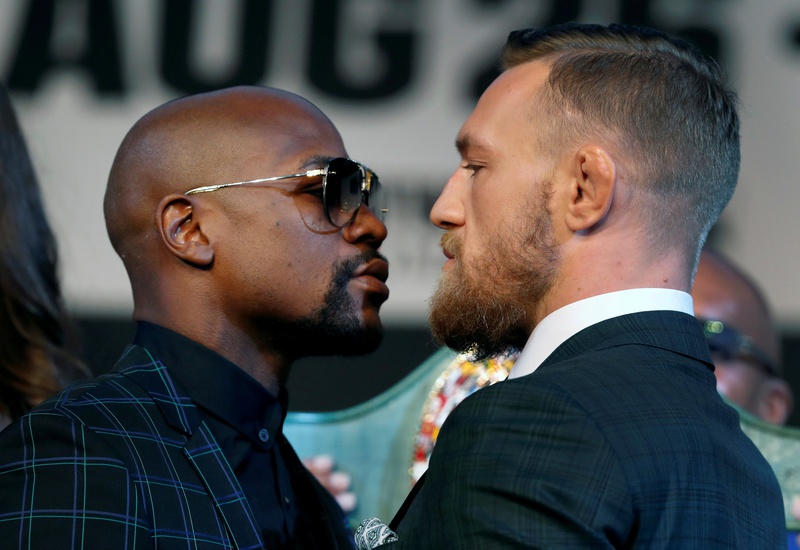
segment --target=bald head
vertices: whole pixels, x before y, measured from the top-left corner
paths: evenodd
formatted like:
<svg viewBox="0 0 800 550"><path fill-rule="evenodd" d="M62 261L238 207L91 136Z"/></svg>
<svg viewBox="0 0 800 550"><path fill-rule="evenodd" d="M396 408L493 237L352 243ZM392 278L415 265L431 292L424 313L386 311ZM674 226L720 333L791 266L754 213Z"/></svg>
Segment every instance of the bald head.
<svg viewBox="0 0 800 550"><path fill-rule="evenodd" d="M160 324L187 334L200 317L221 318L221 306L229 297L218 295L225 288L220 280L231 279L230 270L242 270L244 265L220 264L220 221L225 217L233 224L243 216L241 203L245 200L246 192L216 193L211 196L185 196L186 191L199 186L248 180L279 174L297 172L297 157L321 150L344 151L341 137L331 121L314 105L297 95L277 89L260 87L238 87L177 99L150 111L137 122L123 140L111 169L104 201L104 212L110 241L122 260L130 279L134 303L133 318ZM228 223L224 239L228 244L239 230ZM212 330L206 327L195 332Z"/></svg>
<svg viewBox="0 0 800 550"><path fill-rule="evenodd" d="M159 200L170 193L182 193L191 188L216 183L246 179L239 170L240 166L255 155L263 156L265 161L278 159L308 133L315 134L324 126L336 140L340 139L333 125L321 111L303 98L282 90L258 87L238 87L178 99L152 110L136 123L123 140L112 166L104 201L104 211L108 232L112 243L131 272L130 243L154 231L153 214Z"/></svg>
<svg viewBox="0 0 800 550"><path fill-rule="evenodd" d="M151 111L135 124L120 147L110 173L104 205L108 233L129 274L133 291L135 320L156 323L204 345L237 364L271 389L284 383L291 361L308 353L331 354L371 349L380 341L379 308L388 295L385 280L386 263L377 252L386 235L385 225L367 208L358 211L345 226L331 223L324 200L331 161L348 155L337 129L319 109L300 97L284 91L259 87L239 87L178 99ZM215 189L196 192L198 188L211 186Z"/></svg>

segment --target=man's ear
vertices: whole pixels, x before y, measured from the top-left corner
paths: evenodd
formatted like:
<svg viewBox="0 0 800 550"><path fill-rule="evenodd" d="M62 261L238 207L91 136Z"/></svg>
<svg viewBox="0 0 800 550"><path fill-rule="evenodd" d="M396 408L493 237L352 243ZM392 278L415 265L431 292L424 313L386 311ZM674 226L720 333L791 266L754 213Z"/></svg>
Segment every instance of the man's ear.
<svg viewBox="0 0 800 550"><path fill-rule="evenodd" d="M613 159L607 151L601 147L594 145L590 145L580 148L573 158L570 198L570 203L567 210L567 225L569 229L575 232L589 229L602 221L610 209L614 193L617 175L616 166Z"/></svg>
<svg viewBox="0 0 800 550"><path fill-rule="evenodd" d="M779 425L783 425L786 421L791 413L794 404L791 390L788 385L783 379L777 378L770 378L763 383L758 394L758 416L773 424Z"/></svg>
<svg viewBox="0 0 800 550"><path fill-rule="evenodd" d="M184 195L173 194L165 197L160 201L156 211L156 221L162 240L169 251L174 255L188 263L200 267L209 267L214 260L214 251L201 227L200 221L194 210L191 200Z"/></svg>

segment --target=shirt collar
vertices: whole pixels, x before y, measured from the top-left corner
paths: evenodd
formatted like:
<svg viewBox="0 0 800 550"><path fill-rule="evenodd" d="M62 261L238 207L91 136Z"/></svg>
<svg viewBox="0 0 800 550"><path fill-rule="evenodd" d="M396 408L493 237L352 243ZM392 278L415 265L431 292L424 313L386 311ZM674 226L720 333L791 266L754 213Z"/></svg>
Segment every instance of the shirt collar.
<svg viewBox="0 0 800 550"><path fill-rule="evenodd" d="M163 363L188 393L195 404L221 422L229 426L260 448L268 448L272 446L281 432L286 412L288 397L284 388L277 398L241 368L220 355L196 342L166 328L148 322L138 322L134 343L147 349Z"/></svg>
<svg viewBox="0 0 800 550"><path fill-rule="evenodd" d="M534 329L511 371L509 378L517 378L534 372L552 352L568 339L582 330L600 322L619 316L646 311L676 311L693 315L693 301L688 293L672 289L644 288L624 290L602 294L571 303L549 314Z"/></svg>

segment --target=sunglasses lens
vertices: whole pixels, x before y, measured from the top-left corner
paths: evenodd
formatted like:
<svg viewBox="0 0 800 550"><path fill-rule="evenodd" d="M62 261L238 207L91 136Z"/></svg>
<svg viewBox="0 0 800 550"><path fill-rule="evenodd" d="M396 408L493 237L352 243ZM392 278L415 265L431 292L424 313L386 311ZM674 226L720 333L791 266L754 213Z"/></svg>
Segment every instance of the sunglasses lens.
<svg viewBox="0 0 800 550"><path fill-rule="evenodd" d="M726 358L734 357L738 352L736 343L727 338L723 338L717 335L707 340L709 350L713 353L719 354Z"/></svg>
<svg viewBox="0 0 800 550"><path fill-rule="evenodd" d="M361 203L363 176L363 172L358 164L348 159L337 158L330 161L328 167L325 194L325 205L328 216L331 222L338 227L342 227L348 223L355 213Z"/></svg>
<svg viewBox="0 0 800 550"><path fill-rule="evenodd" d="M367 201L366 203L372 213L381 221L385 221L385 216L387 211L386 202L386 197L383 189L376 174L370 172L369 185L369 189L367 195Z"/></svg>
<svg viewBox="0 0 800 550"><path fill-rule="evenodd" d="M737 330L718 321L702 321L707 344L715 364L719 358L724 361L735 360L743 360L770 376L780 376L779 371L770 357L759 348L753 344L749 338L741 334Z"/></svg>
<svg viewBox="0 0 800 550"><path fill-rule="evenodd" d="M738 333L734 330L720 322L711 321L705 323L705 333L707 344L711 352L722 355L724 357L733 357L738 353L740 338Z"/></svg>

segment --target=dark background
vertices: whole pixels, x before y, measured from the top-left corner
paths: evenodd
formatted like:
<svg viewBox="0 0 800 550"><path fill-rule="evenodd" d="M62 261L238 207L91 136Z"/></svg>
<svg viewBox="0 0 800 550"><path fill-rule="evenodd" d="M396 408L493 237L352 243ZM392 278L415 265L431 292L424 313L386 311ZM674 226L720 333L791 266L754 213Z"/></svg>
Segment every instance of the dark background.
<svg viewBox="0 0 800 550"><path fill-rule="evenodd" d="M290 397L290 411L332 411L354 406L388 389L419 365L438 348L426 328L406 328L388 326L383 342L376 352L368 356L344 358L336 357L306 358L295 363L288 386ZM125 347L131 341L134 330L134 322L117 318L81 317L78 321L85 361L96 376L111 369ZM800 401L800 332L783 335L784 364L787 379L793 390L796 401ZM800 405L796 405L787 423L800 428Z"/></svg>

